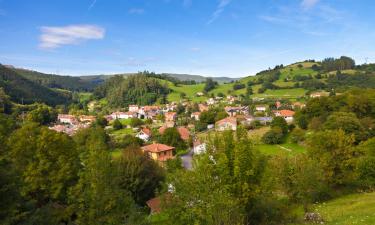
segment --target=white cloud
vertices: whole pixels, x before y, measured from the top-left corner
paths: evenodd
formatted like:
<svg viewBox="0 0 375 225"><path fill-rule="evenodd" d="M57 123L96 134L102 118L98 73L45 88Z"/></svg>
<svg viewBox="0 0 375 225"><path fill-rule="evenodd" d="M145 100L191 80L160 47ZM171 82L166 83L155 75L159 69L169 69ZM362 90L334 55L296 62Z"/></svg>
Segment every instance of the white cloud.
<svg viewBox="0 0 375 225"><path fill-rule="evenodd" d="M301 4L302 8L307 9L309 9L315 6L320 0L302 0Z"/></svg>
<svg viewBox="0 0 375 225"><path fill-rule="evenodd" d="M95 39L103 39L105 35L105 29L101 27L93 25L68 25L70 26L56 27L49 27L47 26L41 27L40 43L39 47L46 49L52 49L60 47L66 45L78 44L86 40Z"/></svg>
<svg viewBox="0 0 375 225"><path fill-rule="evenodd" d="M219 0L219 4L217 5L216 9L212 15L210 19L207 23L208 25L212 23L221 15L224 10L226 6L230 4L231 0Z"/></svg>
<svg viewBox="0 0 375 225"><path fill-rule="evenodd" d="M130 14L143 14L144 13L144 9L140 8L133 8L128 11Z"/></svg>

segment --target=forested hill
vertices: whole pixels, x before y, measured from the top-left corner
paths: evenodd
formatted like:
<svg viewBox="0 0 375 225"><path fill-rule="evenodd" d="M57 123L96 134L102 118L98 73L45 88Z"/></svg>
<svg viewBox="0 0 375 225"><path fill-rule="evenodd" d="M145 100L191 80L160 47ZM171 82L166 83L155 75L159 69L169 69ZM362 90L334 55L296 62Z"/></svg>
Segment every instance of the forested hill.
<svg viewBox="0 0 375 225"><path fill-rule="evenodd" d="M96 86L104 81L103 79L96 77L85 77L63 76L51 74L47 74L35 71L25 69L17 68L12 68L12 67L8 69L10 69L26 78L34 82L49 88L55 88L64 89L72 91L89 91L93 90Z"/></svg>
<svg viewBox="0 0 375 225"><path fill-rule="evenodd" d="M29 80L17 73L14 69L6 67L0 64L0 88L3 88L6 94L9 95L12 101L17 103L21 103L30 104L36 102L42 102L51 105L66 104L70 99L70 94L63 92L56 91Z"/></svg>

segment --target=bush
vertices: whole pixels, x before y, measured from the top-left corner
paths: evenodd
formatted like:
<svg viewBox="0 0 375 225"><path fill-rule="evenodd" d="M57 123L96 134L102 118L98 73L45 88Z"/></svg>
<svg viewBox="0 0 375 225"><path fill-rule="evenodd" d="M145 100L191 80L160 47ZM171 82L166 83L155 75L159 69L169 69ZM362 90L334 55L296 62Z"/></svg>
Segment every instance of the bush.
<svg viewBox="0 0 375 225"><path fill-rule="evenodd" d="M305 139L305 131L299 128L295 128L290 134L291 140L293 143L299 143L304 141Z"/></svg>
<svg viewBox="0 0 375 225"><path fill-rule="evenodd" d="M233 85L233 90L237 90L245 88L247 86L245 84L237 83Z"/></svg>
<svg viewBox="0 0 375 225"><path fill-rule="evenodd" d="M266 144L278 144L282 143L283 139L284 136L282 131L281 128L277 127L274 127L269 131L264 134L262 138L262 142L264 142Z"/></svg>
<svg viewBox="0 0 375 225"><path fill-rule="evenodd" d="M123 128L123 126L121 122L117 119L115 119L113 123L113 129L115 130L119 130Z"/></svg>
<svg viewBox="0 0 375 225"><path fill-rule="evenodd" d="M131 127L138 127L144 124L142 120L138 118L131 118L130 123L129 123Z"/></svg>

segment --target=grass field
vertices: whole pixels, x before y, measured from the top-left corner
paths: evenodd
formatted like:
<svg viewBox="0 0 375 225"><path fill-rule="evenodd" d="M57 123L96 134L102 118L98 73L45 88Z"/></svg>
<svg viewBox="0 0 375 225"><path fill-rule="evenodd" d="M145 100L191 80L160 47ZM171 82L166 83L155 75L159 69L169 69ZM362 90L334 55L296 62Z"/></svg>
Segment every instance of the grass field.
<svg viewBox="0 0 375 225"><path fill-rule="evenodd" d="M299 88L294 88L290 89L286 89L270 90L266 90L266 92L264 93L258 94L258 93L251 96L251 97L264 98L277 98L292 99L296 99L304 96L307 91L305 89Z"/></svg>
<svg viewBox="0 0 375 225"><path fill-rule="evenodd" d="M325 221L325 225L375 225L375 191L374 193L354 194L338 198L334 200L319 204L314 206L315 211L319 213ZM302 225L307 223L301 223L297 225ZM303 217L301 214L301 218Z"/></svg>

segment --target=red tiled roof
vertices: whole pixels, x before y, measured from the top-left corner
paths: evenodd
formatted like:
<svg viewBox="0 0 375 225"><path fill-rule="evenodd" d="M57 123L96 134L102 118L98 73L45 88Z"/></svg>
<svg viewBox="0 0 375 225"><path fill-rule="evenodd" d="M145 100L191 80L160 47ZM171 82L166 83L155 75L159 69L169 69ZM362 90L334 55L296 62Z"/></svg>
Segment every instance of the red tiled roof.
<svg viewBox="0 0 375 225"><path fill-rule="evenodd" d="M229 117L225 118L221 120L216 122L217 125L218 123L218 125L222 123L228 123L237 124L237 119L234 117Z"/></svg>
<svg viewBox="0 0 375 225"><path fill-rule="evenodd" d="M163 134L167 128L166 126L161 126L163 127L160 127L158 131L159 131L160 134Z"/></svg>
<svg viewBox="0 0 375 225"><path fill-rule="evenodd" d="M143 133L148 134L146 135L151 136L151 130L149 128L145 127L143 128L142 129Z"/></svg>
<svg viewBox="0 0 375 225"><path fill-rule="evenodd" d="M156 197L152 199L151 199L146 202L147 205L150 209L152 214L153 213L160 213L161 211L161 201L160 197Z"/></svg>
<svg viewBox="0 0 375 225"><path fill-rule="evenodd" d="M175 148L173 147L158 143L154 143L146 146L144 146L142 148L142 150L150 152L162 152L172 150Z"/></svg>
<svg viewBox="0 0 375 225"><path fill-rule="evenodd" d="M286 117L290 117L294 116L295 112L290 110L279 110L278 112L281 116Z"/></svg>
<svg viewBox="0 0 375 225"><path fill-rule="evenodd" d="M185 140L185 141L189 139L190 135L190 133L188 129L184 127L178 127L177 129L180 135L181 139Z"/></svg>
<svg viewBox="0 0 375 225"><path fill-rule="evenodd" d="M194 115L199 116L201 115L201 112L193 112L192 115L196 116Z"/></svg>

